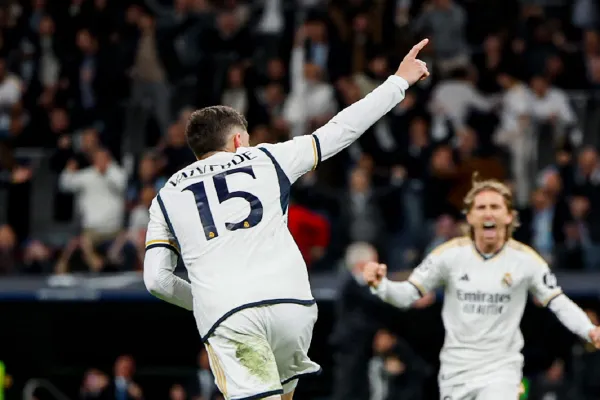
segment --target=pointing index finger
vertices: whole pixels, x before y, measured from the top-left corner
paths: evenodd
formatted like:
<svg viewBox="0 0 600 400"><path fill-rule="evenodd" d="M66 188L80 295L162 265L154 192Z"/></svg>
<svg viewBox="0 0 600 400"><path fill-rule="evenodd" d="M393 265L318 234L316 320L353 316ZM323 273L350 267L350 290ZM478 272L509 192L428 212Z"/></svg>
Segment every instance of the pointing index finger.
<svg viewBox="0 0 600 400"><path fill-rule="evenodd" d="M412 47L412 48L408 53L406 57L407 58L411 58L415 59L420 51L426 46L429 41L429 39L424 39L418 43Z"/></svg>

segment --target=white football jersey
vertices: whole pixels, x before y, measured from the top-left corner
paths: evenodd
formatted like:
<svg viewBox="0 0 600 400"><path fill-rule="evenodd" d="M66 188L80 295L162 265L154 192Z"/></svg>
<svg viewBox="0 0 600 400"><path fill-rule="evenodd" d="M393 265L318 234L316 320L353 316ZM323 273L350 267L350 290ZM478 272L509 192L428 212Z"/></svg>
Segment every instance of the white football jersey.
<svg viewBox="0 0 600 400"><path fill-rule="evenodd" d="M144 264L144 281L149 291L159 298L186 309L193 309L199 330L204 341L227 316L245 308L278 303L289 303L309 305L315 302L310 290L307 269L300 252L287 227L287 214L290 186L302 175L349 146L377 121L399 103L404 97L409 82L398 76L390 76L387 80L362 99L337 114L334 118L311 135L301 136L280 144L266 144L250 148L240 148L235 152L220 152L188 166L171 177L151 205ZM172 274L179 254L188 272L190 284Z"/></svg>
<svg viewBox="0 0 600 400"><path fill-rule="evenodd" d="M150 208L151 220L147 235L147 248L154 246L172 246L180 253L191 283L194 302L194 312L202 337L207 337L221 321L240 309L253 306L280 303L311 304L315 302L310 290L307 268L300 252L287 227L287 215L290 185L303 174L315 167L320 160L320 150L317 136L308 135L280 144L267 144L251 148L239 148L236 153L220 152L190 165L172 176L160 191Z"/></svg>
<svg viewBox="0 0 600 400"><path fill-rule="evenodd" d="M511 371L507 366L514 365L513 372L521 375L523 338L520 329L520 324L528 296L529 290L544 306L562 293L555 277L544 260L532 248L511 239L498 253L487 257L479 253L470 238L464 237L449 241L431 252L407 280L416 287L422 295L444 285L444 294L442 316L446 332L444 345L440 355L441 367L439 377L441 386L482 379L503 379L498 374Z"/></svg>

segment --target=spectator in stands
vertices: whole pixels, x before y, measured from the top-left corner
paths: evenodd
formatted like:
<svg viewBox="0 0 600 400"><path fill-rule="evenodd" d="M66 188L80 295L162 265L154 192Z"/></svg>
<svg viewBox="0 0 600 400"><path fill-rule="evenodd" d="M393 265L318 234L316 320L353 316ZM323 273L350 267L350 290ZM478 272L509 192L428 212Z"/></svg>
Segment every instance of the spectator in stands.
<svg viewBox="0 0 600 400"><path fill-rule="evenodd" d="M473 55L472 61L478 72L477 87L480 91L486 95L491 95L498 94L502 91L502 87L498 80L501 73L511 67L513 61L504 47L504 38L499 34L490 34L485 39L483 43L483 52Z"/></svg>
<svg viewBox="0 0 600 400"><path fill-rule="evenodd" d="M64 133L59 137L57 150L52 156L50 160L51 167L54 171L59 173L63 171L69 161L74 159L79 169L84 169L88 167L92 164L94 155L100 146L100 141L98 131L94 128L87 128L79 134ZM54 203L54 217L59 221L70 221L73 216L73 194L69 192L63 192L59 191L55 194Z"/></svg>
<svg viewBox="0 0 600 400"><path fill-rule="evenodd" d="M10 226L5 224L6 225L0 225L0 274L4 275L16 272L17 264L17 239L13 230Z"/></svg>
<svg viewBox="0 0 600 400"><path fill-rule="evenodd" d="M563 90L556 87L550 87L548 80L543 76L537 75L530 79L531 94L530 98L532 119L538 126L539 131L538 142L538 166L542 167L548 164L554 155L555 148L559 146L563 141L567 140L577 145L581 144L583 136L580 130L576 125L576 117L569 102L566 94Z"/></svg>
<svg viewBox="0 0 600 400"><path fill-rule="evenodd" d="M600 351L591 346L588 343L578 342L573 346L573 364L571 376L576 390L575 394L578 400L591 400L600 398L600 382L597 377L600 375ZM596 324L600 323L598 313L594 310L589 308L584 310L592 322Z"/></svg>
<svg viewBox="0 0 600 400"><path fill-rule="evenodd" d="M74 162L70 161L60 177L60 183L63 190L74 192L78 194L79 198L83 229L88 232L94 243L104 240L103 239L113 239L122 227L124 216L124 192L126 183L124 174L121 168L111 157L108 151L104 149L99 149L94 154L93 165L80 171Z"/></svg>
<svg viewBox="0 0 600 400"><path fill-rule="evenodd" d="M466 42L465 31L467 19L464 9L453 0L431 0L423 3L423 9L421 13L413 22L412 29L422 35L426 35L431 36L436 55L438 68L444 75L448 73L453 69L457 67L465 67L469 61L468 47Z"/></svg>
<svg viewBox="0 0 600 400"><path fill-rule="evenodd" d="M0 58L0 139L8 137L10 133L12 111L14 106L21 100L22 92L22 83L18 76L11 74L7 69L5 58Z"/></svg>
<svg viewBox="0 0 600 400"><path fill-rule="evenodd" d="M574 193L571 198L570 205L571 212L573 216L573 224L569 227L573 230L571 238L580 247L583 254L583 262L587 270L597 270L599 267L598 243L595 238L595 232L596 230L595 223L590 216L592 213L590 198L581 193Z"/></svg>
<svg viewBox="0 0 600 400"><path fill-rule="evenodd" d="M330 340L334 353L334 377L332 398L336 400L369 400L369 384L366 366L371 355L372 340L379 324L389 318L393 318L395 312L384 303L370 296L370 292L363 280L361 272L364 265L368 262L378 260L378 254L374 247L366 243L356 242L347 247L344 262L344 269L342 273L342 280L336 301L336 322L331 335Z"/></svg>
<svg viewBox="0 0 600 400"><path fill-rule="evenodd" d="M560 399L566 399L571 397L572 386L565 375L565 365L564 361L560 359L556 359L543 375L540 376L533 382L530 393L529 398L533 400L544 400L549 398Z"/></svg>
<svg viewBox="0 0 600 400"><path fill-rule="evenodd" d="M66 65L64 69L63 86L67 86L67 91L70 99L74 100L77 106L72 115L75 117L74 122L76 126L86 126L96 121L99 116L97 113L105 104L106 100L106 92L110 85L108 80L110 71L105 64L108 60L100 54L101 50L96 36L87 29L82 29L77 32L76 41L79 52L75 62L71 65Z"/></svg>
<svg viewBox="0 0 600 400"><path fill-rule="evenodd" d="M325 254L326 248L328 247L330 238L330 225L326 218L292 201L288 210L288 226L291 234L297 244L308 267L310 268L314 262L319 261Z"/></svg>
<svg viewBox="0 0 600 400"><path fill-rule="evenodd" d="M178 171L196 160L187 143L185 132L185 124L178 121L173 123L168 129L168 133L163 143L161 150L163 158L162 163L162 175L168 178L170 177Z"/></svg>
<svg viewBox="0 0 600 400"><path fill-rule="evenodd" d="M220 100L220 104L230 106L246 116L250 128L257 122L264 121L266 117L262 117L266 112L260 104L252 87L248 84L246 76L247 72L242 64L232 64L229 68L227 75L227 81Z"/></svg>
<svg viewBox="0 0 600 400"><path fill-rule="evenodd" d="M131 400L141 400L143 397L143 393L141 388L133 379L135 372L135 362L132 356L128 355L121 355L116 359L114 366L114 375L107 386L103 390L100 399Z"/></svg>
<svg viewBox="0 0 600 400"><path fill-rule="evenodd" d="M26 239L29 235L30 229L30 218L29 214L31 181L33 173L33 169L29 166L17 160L12 149L0 141L0 189L7 188L5 208L5 215L6 221L11 227L17 236L17 240L19 243Z"/></svg>
<svg viewBox="0 0 600 400"><path fill-rule="evenodd" d="M522 225L521 230L524 234L518 238L532 244L532 246L546 261L551 264L556 250L556 244L564 242L564 228L570 217L567 205L547 190L543 188L538 188L532 193L531 208L520 213L520 220Z"/></svg>
<svg viewBox="0 0 600 400"><path fill-rule="evenodd" d="M131 98L127 118L126 137L127 143L125 147L126 152L137 153L145 148L147 141L146 132L148 120L153 117L158 127L160 136L165 136L171 119L169 101L170 97L167 72L165 62L165 51L156 30L156 22L153 16L143 12L138 21L139 34L135 50L135 55L130 75L132 80Z"/></svg>
<svg viewBox="0 0 600 400"><path fill-rule="evenodd" d="M208 353L203 347L198 354L197 360L198 364L195 373L190 379L188 392L190 396L191 400L217 400L221 395L216 385L214 377L210 369Z"/></svg>
<svg viewBox="0 0 600 400"><path fill-rule="evenodd" d="M444 214L439 217L436 221L435 226L435 230L433 233L433 237L427 245L425 249L425 254L429 254L435 248L453 238L459 236L460 233L457 225L453 217L449 215Z"/></svg>
<svg viewBox="0 0 600 400"><path fill-rule="evenodd" d="M30 274L48 274L52 273L54 269L53 260L54 255L52 249L39 240L31 240L25 244L22 258L23 266L22 272Z"/></svg>
<svg viewBox="0 0 600 400"><path fill-rule="evenodd" d="M349 243L354 242L366 242L376 245L381 244L384 226L384 219L380 209L381 201L379 194L371 187L371 177L368 171L361 168L357 168L351 171L349 183L348 194L343 202L340 198L340 205L342 212L342 219L344 224L346 224L347 239Z"/></svg>
<svg viewBox="0 0 600 400"><path fill-rule="evenodd" d="M583 53L582 56L583 70L586 83L590 83L592 87L596 88L600 87L600 36L597 30L589 30L584 33Z"/></svg>
<svg viewBox="0 0 600 400"><path fill-rule="evenodd" d="M181 384L175 384L170 388L169 393L169 400L188 400L188 395L184 388Z"/></svg>
<svg viewBox="0 0 600 400"><path fill-rule="evenodd" d="M99 370L94 368L93 368L86 371L80 389L79 396L80 400L100 400L102 395L103 391L105 391L109 384L109 380L108 376Z"/></svg>
<svg viewBox="0 0 600 400"><path fill-rule="evenodd" d="M381 328L376 334L373 341L373 356L369 362L369 384L371 392L370 400L391 400L395 399L418 400L423 399L424 391L423 381L431 374L431 368L410 347L404 340Z"/></svg>
<svg viewBox="0 0 600 400"><path fill-rule="evenodd" d="M99 246L108 244L116 238L123 226L124 221L126 177L121 167L112 160L108 150L100 149L94 153L93 165L80 171L74 161L70 161L60 177L60 186L62 190L76 193L81 217L81 224L83 229L81 243L81 248L87 259L88 266L95 271L101 270L104 266L104 261L94 252ZM60 262L58 268L58 272L66 272L69 266L64 262ZM76 249L80 245L73 245Z"/></svg>
<svg viewBox="0 0 600 400"><path fill-rule="evenodd" d="M518 206L523 207L529 199L530 185L532 177L535 143L535 138L531 129L531 105L529 99L530 94L526 85L514 76L513 72L504 72L497 75L498 83L503 89L501 104L502 109L499 117L500 121L494 134L493 142L507 150L511 160L511 174L516 187L515 199Z"/></svg>
<svg viewBox="0 0 600 400"><path fill-rule="evenodd" d="M469 114L472 110L477 110L483 112L490 112L495 103L481 94L474 85L474 80L473 71L465 67L453 69L450 73L449 79L441 81L432 91L429 109L435 118L448 119L452 122L453 128L457 130L463 129L466 125Z"/></svg>
<svg viewBox="0 0 600 400"><path fill-rule="evenodd" d="M324 80L323 62L318 59L311 59L307 56L305 47L311 29L320 30L310 25L300 26L296 34L290 64L291 91L284 107L284 119L290 126L292 136L304 135L313 129L319 127L332 117L336 110L333 87Z"/></svg>
<svg viewBox="0 0 600 400"><path fill-rule="evenodd" d="M167 179L159 174L159 161L156 154L152 153L148 153L143 155L138 164L137 172L137 176L129 182L127 193L127 200L131 207L135 205L139 202L141 196L141 192L143 188L148 186L153 188L157 192L163 187Z"/></svg>
<svg viewBox="0 0 600 400"><path fill-rule="evenodd" d="M352 30L349 42L350 51L352 55L351 60L351 74L357 74L367 70L369 62L380 48L382 43L381 26L382 13L383 8L376 2L371 8L371 10L367 9L354 15L350 23Z"/></svg>
<svg viewBox="0 0 600 400"><path fill-rule="evenodd" d="M448 213L454 215L457 211L449 200L449 195L453 187L457 171L457 167L453 158L452 147L443 145L436 148L429 161L428 172L423 191L424 213L426 220L431 221L443 214Z"/></svg>
<svg viewBox="0 0 600 400"><path fill-rule="evenodd" d="M146 246L145 242L148 223L150 219L149 210L152 201L156 196L158 189L151 185L142 186L135 204L132 208L130 212L127 231L121 232L116 240L109 246L107 258L116 269L128 269L132 267L137 270L142 268Z"/></svg>

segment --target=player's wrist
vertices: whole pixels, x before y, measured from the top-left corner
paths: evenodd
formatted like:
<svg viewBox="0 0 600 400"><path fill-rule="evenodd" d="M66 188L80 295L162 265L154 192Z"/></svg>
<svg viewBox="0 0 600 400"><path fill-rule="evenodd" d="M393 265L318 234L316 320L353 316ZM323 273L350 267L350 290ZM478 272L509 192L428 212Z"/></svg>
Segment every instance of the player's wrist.
<svg viewBox="0 0 600 400"><path fill-rule="evenodd" d="M408 89L410 85L408 81L408 80L401 76L397 73L398 74L392 75L387 80L393 83L397 86L404 91Z"/></svg>
<svg viewBox="0 0 600 400"><path fill-rule="evenodd" d="M387 279L388 278L384 277L382 279L372 285L371 288L378 292L382 291L384 290L387 283Z"/></svg>

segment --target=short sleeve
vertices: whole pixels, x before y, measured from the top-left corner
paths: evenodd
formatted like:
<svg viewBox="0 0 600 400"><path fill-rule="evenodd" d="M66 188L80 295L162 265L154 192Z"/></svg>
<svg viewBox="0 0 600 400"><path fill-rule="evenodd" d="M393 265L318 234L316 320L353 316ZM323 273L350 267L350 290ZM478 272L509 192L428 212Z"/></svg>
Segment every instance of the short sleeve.
<svg viewBox="0 0 600 400"><path fill-rule="evenodd" d="M321 152L318 138L314 135L305 135L277 144L261 144L258 147L277 163L292 183L309 171L316 168L321 160Z"/></svg>
<svg viewBox="0 0 600 400"><path fill-rule="evenodd" d="M442 254L436 254L435 250L427 256L418 267L414 269L408 280L408 281L417 288L422 296L434 290L443 285L445 278L445 266L442 258Z"/></svg>
<svg viewBox="0 0 600 400"><path fill-rule="evenodd" d="M178 254L180 253L179 246L177 240L173 234L166 217L159 195L153 200L149 210L150 218L146 235L146 251L152 248L161 247L170 249Z"/></svg>
<svg viewBox="0 0 600 400"><path fill-rule="evenodd" d="M531 292L542 305L547 306L553 299L562 294L562 290L558 284L556 276L551 271L547 264L541 257L533 257L532 273L530 287Z"/></svg>

